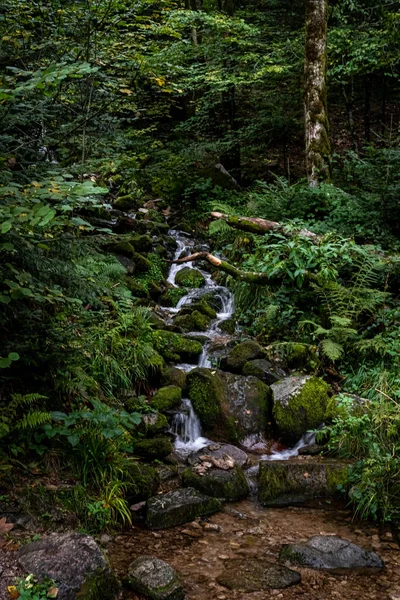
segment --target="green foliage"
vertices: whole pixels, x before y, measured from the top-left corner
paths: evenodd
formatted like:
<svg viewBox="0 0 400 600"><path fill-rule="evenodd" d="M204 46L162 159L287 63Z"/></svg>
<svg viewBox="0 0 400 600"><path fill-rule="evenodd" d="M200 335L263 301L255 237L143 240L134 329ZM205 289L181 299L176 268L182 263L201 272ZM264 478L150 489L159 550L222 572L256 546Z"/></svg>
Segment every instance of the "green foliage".
<svg viewBox="0 0 400 600"><path fill-rule="evenodd" d="M51 579L47 578L40 582L33 573L26 576L26 577L18 579L16 583L16 588L19 594L19 598L23 600L45 600L48 598L56 598L58 593L55 581Z"/></svg>

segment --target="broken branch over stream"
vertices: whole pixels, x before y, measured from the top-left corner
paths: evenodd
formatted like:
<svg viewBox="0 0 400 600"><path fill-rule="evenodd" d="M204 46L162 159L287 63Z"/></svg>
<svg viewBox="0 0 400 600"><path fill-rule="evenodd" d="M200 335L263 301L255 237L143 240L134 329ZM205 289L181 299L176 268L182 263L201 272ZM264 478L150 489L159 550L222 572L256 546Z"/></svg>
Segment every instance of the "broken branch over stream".
<svg viewBox="0 0 400 600"><path fill-rule="evenodd" d="M277 231L286 235L293 235L294 231L289 231L280 223L261 218L237 216L232 216L218 212L211 212L211 216L215 219L223 220L232 228L260 235L264 235L271 231ZM319 236L316 234L306 229L303 229L295 233L302 236L310 238L316 241L319 241Z"/></svg>
<svg viewBox="0 0 400 600"><path fill-rule="evenodd" d="M258 284L266 284L270 279L268 273L256 273L243 271L207 252L197 252L189 256L180 258L180 259L169 262L178 264L200 260L204 260L213 266L224 272L229 274L237 280L249 283Z"/></svg>

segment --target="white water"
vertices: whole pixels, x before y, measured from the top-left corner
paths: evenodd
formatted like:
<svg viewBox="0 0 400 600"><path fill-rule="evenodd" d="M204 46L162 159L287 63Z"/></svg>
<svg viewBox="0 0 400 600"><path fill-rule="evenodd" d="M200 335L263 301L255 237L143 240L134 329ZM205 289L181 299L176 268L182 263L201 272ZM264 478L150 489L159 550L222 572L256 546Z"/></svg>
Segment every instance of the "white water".
<svg viewBox="0 0 400 600"><path fill-rule="evenodd" d="M183 399L182 404L182 412L176 414L174 417L171 428L171 432L176 435L175 448L178 453L185 454L197 451L209 444L209 440L201 436L201 426L198 418L189 399Z"/></svg>
<svg viewBox="0 0 400 600"><path fill-rule="evenodd" d="M306 433L299 441L294 447L281 451L273 452L269 455L262 455L260 460L269 460L267 461L276 460L287 460L299 455L299 450L305 447L315 443L315 433Z"/></svg>

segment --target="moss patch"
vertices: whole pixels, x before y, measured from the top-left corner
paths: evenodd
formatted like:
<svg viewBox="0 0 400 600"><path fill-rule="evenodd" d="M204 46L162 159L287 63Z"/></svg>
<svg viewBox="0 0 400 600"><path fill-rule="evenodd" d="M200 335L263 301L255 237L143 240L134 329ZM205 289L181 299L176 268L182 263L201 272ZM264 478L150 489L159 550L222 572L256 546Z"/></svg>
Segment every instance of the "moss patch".
<svg viewBox="0 0 400 600"><path fill-rule="evenodd" d="M238 465L233 469L226 471L218 469L212 469L203 476L198 475L190 468L185 470L182 474L182 481L184 486L188 487L192 487L209 496L217 498L224 501L237 501L246 498L249 493L249 489L247 481L243 471Z"/></svg>
<svg viewBox="0 0 400 600"><path fill-rule="evenodd" d="M226 358L221 364L222 368L235 373L240 373L246 362L253 359L262 358L265 356L265 351L257 342L249 340L241 343L236 346L231 350Z"/></svg>
<svg viewBox="0 0 400 600"><path fill-rule="evenodd" d="M128 485L126 494L126 498L130 505L132 504L146 500L155 494L160 484L160 478L158 473L152 466L133 461L130 465L126 474L126 480Z"/></svg>
<svg viewBox="0 0 400 600"><path fill-rule="evenodd" d="M173 449L170 439L165 437L154 437L156 438L141 440L136 442L134 446L134 454L148 460L163 459L171 453Z"/></svg>
<svg viewBox="0 0 400 600"><path fill-rule="evenodd" d="M168 331L156 331L153 335L153 344L156 350L167 360L175 362L183 361L194 362L202 352L202 345L198 342L184 337L178 334Z"/></svg>
<svg viewBox="0 0 400 600"><path fill-rule="evenodd" d="M206 331L209 327L210 323L210 319L208 317L196 310L195 310L189 314L179 314L174 320L174 324L182 329L186 332L197 331Z"/></svg>
<svg viewBox="0 0 400 600"><path fill-rule="evenodd" d="M205 279L201 272L196 269L192 269L189 267L185 267L176 273L175 282L176 285L182 286L190 288L199 288L205 285Z"/></svg>
<svg viewBox="0 0 400 600"><path fill-rule="evenodd" d="M179 406L182 396L182 391L180 387L171 385L159 389L151 400L151 406L161 412L172 409L173 408Z"/></svg>

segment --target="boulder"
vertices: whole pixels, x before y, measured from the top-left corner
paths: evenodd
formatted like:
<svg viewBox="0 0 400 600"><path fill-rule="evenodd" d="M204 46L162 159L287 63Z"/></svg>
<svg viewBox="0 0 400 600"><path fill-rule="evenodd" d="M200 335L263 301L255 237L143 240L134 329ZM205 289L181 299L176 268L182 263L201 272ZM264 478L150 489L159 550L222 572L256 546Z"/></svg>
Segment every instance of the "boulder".
<svg viewBox="0 0 400 600"><path fill-rule="evenodd" d="M129 504L135 504L148 499L156 493L160 483L160 477L157 471L152 466L134 461L130 461L129 467L125 469L125 475L127 483L126 499Z"/></svg>
<svg viewBox="0 0 400 600"><path fill-rule="evenodd" d="M138 428L138 431L147 435L155 435L166 431L169 429L169 425L167 419L165 415L161 413L147 413L142 416L142 420Z"/></svg>
<svg viewBox="0 0 400 600"><path fill-rule="evenodd" d="M203 349L200 342L186 338L183 336L170 331L155 331L153 334L153 347L167 360L175 362L196 362L201 354Z"/></svg>
<svg viewBox="0 0 400 600"><path fill-rule="evenodd" d="M130 588L139 593L152 600L184 600L184 592L177 574L173 568L167 563L157 558L148 556L140 556L129 565L126 581L126 585Z"/></svg>
<svg viewBox="0 0 400 600"><path fill-rule="evenodd" d="M323 422L329 398L328 394L329 388L328 384L320 378L306 375L288 377L278 382L271 385L274 401L273 414L279 435L287 442L297 442L308 430L318 428Z"/></svg>
<svg viewBox="0 0 400 600"><path fill-rule="evenodd" d="M200 457L206 454L216 459L219 459L225 456L230 456L238 466L243 467L247 463L248 459L247 453L235 446L228 444L217 444L214 443L188 456L188 463L193 466L197 465L201 462Z"/></svg>
<svg viewBox="0 0 400 600"><path fill-rule="evenodd" d="M58 600L76 600L83 598L93 600L112 600L118 597L120 586L116 577L110 568L100 549L92 537L84 534L73 533L55 534L24 546L19 551L19 561L25 572L32 573L39 579L50 578L56 581L58 589Z"/></svg>
<svg viewBox="0 0 400 600"><path fill-rule="evenodd" d="M191 314L194 310L199 312L210 319L216 319L217 315L216 311L202 298L189 304L183 306L179 313L180 315Z"/></svg>
<svg viewBox="0 0 400 600"><path fill-rule="evenodd" d="M169 386L171 385L180 387L183 391L186 387L186 382L187 376L186 372L181 369L172 366L164 370L161 377L161 382L162 386Z"/></svg>
<svg viewBox="0 0 400 600"><path fill-rule="evenodd" d="M287 561L300 566L317 569L341 570L356 569L380 569L385 566L379 555L372 551L364 549L353 543L338 536L330 536L318 535L311 538L305 543L291 544L287 544L282 547L279 557L281 561Z"/></svg>
<svg viewBox="0 0 400 600"><path fill-rule="evenodd" d="M182 395L182 391L180 387L173 385L168 385L170 386L163 387L158 390L151 400L151 406L155 409L159 411L167 411L178 406L181 402Z"/></svg>
<svg viewBox="0 0 400 600"><path fill-rule="evenodd" d="M249 361L244 364L242 371L243 375L249 376L251 375L256 377L265 383L269 385L275 383L283 378L286 374L283 369L278 366L274 365L272 362L265 359L255 359Z"/></svg>
<svg viewBox="0 0 400 600"><path fill-rule="evenodd" d="M172 453L173 449L170 439L166 437L153 437L155 438L139 440L135 442L134 447L134 453L138 456L150 461L158 459L162 459Z"/></svg>
<svg viewBox="0 0 400 600"><path fill-rule="evenodd" d="M241 373L245 363L251 360L265 357L265 351L257 342L250 340L239 343L233 348L221 362L221 368L234 373Z"/></svg>
<svg viewBox="0 0 400 600"><path fill-rule="evenodd" d="M301 583L301 577L299 573L293 570L263 560L257 559L238 558L225 561L224 564L225 569L217 578L217 582L221 585L234 590L238 589L247 593L252 592L256 592L261 590L280 589Z"/></svg>
<svg viewBox="0 0 400 600"><path fill-rule="evenodd" d="M192 488L181 488L167 493L150 498L147 502L146 507L146 524L148 528L156 530L168 528L183 524L192 521L198 517L210 515L220 510L222 505L218 499L209 497Z"/></svg>
<svg viewBox="0 0 400 600"><path fill-rule="evenodd" d="M265 432L271 417L272 395L270 388L255 377L244 377L214 369L198 368L189 372L187 380L189 397L192 402L194 409L201 422L205 435L216 440L236 442L252 433Z"/></svg>
<svg viewBox="0 0 400 600"><path fill-rule="evenodd" d="M174 325L180 328L185 332L200 332L207 331L210 325L210 318L206 316L202 313L194 309L190 314L179 314L175 317L173 321Z"/></svg>
<svg viewBox="0 0 400 600"><path fill-rule="evenodd" d="M261 461L259 468L259 500L264 506L279 507L300 504L312 499L320 497L331 497L339 494L338 486L346 486L348 479L348 463L332 460L310 461L290 459L285 461Z"/></svg>
<svg viewBox="0 0 400 600"><path fill-rule="evenodd" d="M236 465L233 469L225 470L214 468L207 470L203 475L197 474L193 468L186 469L182 474L182 481L184 486L190 487L194 488L207 495L225 501L236 501L241 500L247 497L249 493L249 487L242 468Z"/></svg>
<svg viewBox="0 0 400 600"><path fill-rule="evenodd" d="M176 273L175 280L175 284L181 287L194 288L199 288L205 285L206 280L203 274L199 270L188 267L184 267Z"/></svg>
<svg viewBox="0 0 400 600"><path fill-rule="evenodd" d="M218 326L221 331L230 335L234 335L236 328L236 321L233 317L228 319L223 320L225 321L220 322Z"/></svg>

